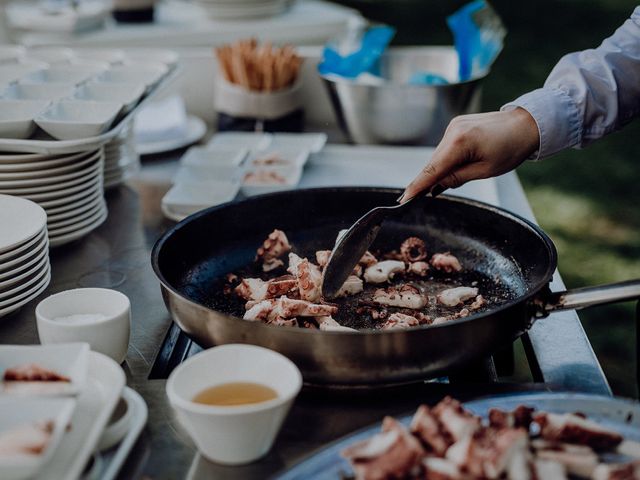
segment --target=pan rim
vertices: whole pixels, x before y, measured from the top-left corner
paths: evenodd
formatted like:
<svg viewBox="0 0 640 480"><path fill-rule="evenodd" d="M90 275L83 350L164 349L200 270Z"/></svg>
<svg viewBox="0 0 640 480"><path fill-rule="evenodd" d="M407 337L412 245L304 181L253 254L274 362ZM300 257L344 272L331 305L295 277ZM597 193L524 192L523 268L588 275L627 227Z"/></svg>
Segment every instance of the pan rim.
<svg viewBox="0 0 640 480"><path fill-rule="evenodd" d="M548 263L546 272L536 284L532 285L526 293L495 308L487 311L435 325L423 325L406 329L382 330L329 331L300 328L284 328L280 326L266 324L262 322L252 322L255 328L267 328L299 335L350 336L369 335L377 335L398 336L411 332L421 332L463 324L498 314L516 306L527 302L534 297L549 284L557 267L557 250L552 240L538 225L519 215L503 208L483 202L453 195L442 194L436 198L484 209L507 218L518 223L531 230L542 242L548 252ZM237 202L228 202L223 204L204 209L187 217L163 233L153 246L151 253L152 268L162 287L195 307L210 311L234 321L247 321L240 318L208 307L187 297L170 285L160 270L158 259L163 246L174 234L192 222ZM296 192L322 193L356 193L360 192L373 193L384 193L397 196L401 194L404 189L387 187L341 186L339 187L324 187L297 189ZM258 195L242 200L251 203L291 193L293 191L289 190Z"/></svg>

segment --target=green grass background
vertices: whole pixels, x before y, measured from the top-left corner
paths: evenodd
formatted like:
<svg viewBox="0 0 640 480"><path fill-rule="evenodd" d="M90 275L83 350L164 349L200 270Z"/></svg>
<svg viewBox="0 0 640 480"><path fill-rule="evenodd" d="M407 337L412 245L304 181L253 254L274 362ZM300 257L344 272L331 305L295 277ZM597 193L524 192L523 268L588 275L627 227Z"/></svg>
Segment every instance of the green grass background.
<svg viewBox="0 0 640 480"><path fill-rule="evenodd" d="M618 281L640 276L640 119L583 150L570 150L540 162L529 162L517 169L539 222L553 239L559 250L559 268L568 287L576 287ZM505 48L485 82L483 110L494 110L523 93L541 86L552 67L564 53L596 46L629 17L636 2L625 0L529 0L492 0L492 4L502 18L508 30ZM615 393L628 396L636 396L635 371L635 340L634 304L624 304L590 309L581 313L581 319ZM369 19L394 25L398 31L394 44L452 44L452 39L444 18L465 2L460 1L402 0L345 0L340 3L357 8Z"/></svg>

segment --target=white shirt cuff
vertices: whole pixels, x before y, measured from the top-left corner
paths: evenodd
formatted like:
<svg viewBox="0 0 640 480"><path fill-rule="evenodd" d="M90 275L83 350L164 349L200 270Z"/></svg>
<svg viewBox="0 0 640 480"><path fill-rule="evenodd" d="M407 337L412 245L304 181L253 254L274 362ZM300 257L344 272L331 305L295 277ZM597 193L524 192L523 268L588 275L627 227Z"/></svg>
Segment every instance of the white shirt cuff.
<svg viewBox="0 0 640 480"><path fill-rule="evenodd" d="M517 99L502 106L500 111L508 111L519 107L525 109L534 119L538 128L540 139L540 146L531 158L536 160L548 157L560 151L580 144L582 133L582 121L580 117L578 108L571 97L561 90L554 88L541 88L523 95Z"/></svg>

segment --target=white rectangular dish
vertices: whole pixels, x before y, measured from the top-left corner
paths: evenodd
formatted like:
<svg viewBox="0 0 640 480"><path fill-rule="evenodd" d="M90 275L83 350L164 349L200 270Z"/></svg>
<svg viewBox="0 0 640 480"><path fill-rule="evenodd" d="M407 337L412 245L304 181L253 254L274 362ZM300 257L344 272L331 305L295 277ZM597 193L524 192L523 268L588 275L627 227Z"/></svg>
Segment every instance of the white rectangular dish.
<svg viewBox="0 0 640 480"><path fill-rule="evenodd" d="M326 143L328 138L327 133L275 133L269 146L270 148L305 149L311 152L316 153L322 150Z"/></svg>
<svg viewBox="0 0 640 480"><path fill-rule="evenodd" d="M177 221L181 220L187 216L200 210L228 202L234 199L240 188L240 181L186 181L184 182L176 183L165 195L162 200L162 208L164 213L171 218Z"/></svg>
<svg viewBox="0 0 640 480"><path fill-rule="evenodd" d="M0 137L7 138L17 138L22 139L27 138L34 132L36 124L33 120L38 116L46 109L49 104L47 100L3 100L0 100Z"/></svg>
<svg viewBox="0 0 640 480"><path fill-rule="evenodd" d="M12 84L2 92L2 99L23 100L42 100L53 101L65 97L69 97L73 95L75 90L75 86L63 84Z"/></svg>
<svg viewBox="0 0 640 480"><path fill-rule="evenodd" d="M187 166L199 167L222 166L239 166L245 159L249 153L248 149L240 147L235 148L231 147L192 147L181 157L180 164Z"/></svg>
<svg viewBox="0 0 640 480"><path fill-rule="evenodd" d="M131 110L143 95L145 91L145 85L141 83L106 83L92 82L79 87L75 92L75 98L79 100L109 102L115 102L123 104L123 112L125 113Z"/></svg>
<svg viewBox="0 0 640 480"><path fill-rule="evenodd" d="M85 343L68 343L70 344L47 345L30 345L26 346L16 345L0 345L0 376L4 377L6 369L30 365L36 365L59 375L69 378L70 382L50 381L3 381L0 390L0 395L77 395L82 391L86 383L88 366L89 346Z"/></svg>
<svg viewBox="0 0 640 480"><path fill-rule="evenodd" d="M55 453L59 446L77 402L70 398L46 398L42 397L22 398L3 396L0 400L0 452L0 477L4 480L14 480L32 478L43 470L45 466ZM38 453L14 451L10 453L6 450L16 450L16 442L23 443L24 450L43 449Z"/></svg>
<svg viewBox="0 0 640 480"><path fill-rule="evenodd" d="M207 143L206 148L245 148L251 150L262 150L267 148L270 146L272 139L272 134L267 133L245 132L222 132L214 135L211 140Z"/></svg>
<svg viewBox="0 0 640 480"><path fill-rule="evenodd" d="M94 65L67 65L65 66L55 66L39 70L26 75L20 82L26 84L55 84L78 85L101 72L102 69Z"/></svg>
<svg viewBox="0 0 640 480"><path fill-rule="evenodd" d="M176 174L173 181L174 184L185 183L204 183L227 182L234 182L239 183L242 179L244 172L244 168L231 165L209 166L199 166L181 165Z"/></svg>
<svg viewBox="0 0 640 480"><path fill-rule="evenodd" d="M117 363L106 356L95 352L89 352L88 363L88 377L85 387L76 400L76 406L70 421L72 428L64 433L59 446L46 466L45 470L33 478L36 480L44 480L57 479L74 480L79 478L88 460L94 451L112 413L124 389L126 378L123 370Z"/></svg>
<svg viewBox="0 0 640 480"><path fill-rule="evenodd" d="M168 67L161 64L155 64L153 65L144 65L140 66L134 65L130 65L114 66L97 77L97 82L114 83L143 83L148 90L155 86L168 71Z"/></svg>
<svg viewBox="0 0 640 480"><path fill-rule="evenodd" d="M52 137L62 140L69 140L99 136L109 128L123 108L123 104L115 102L79 100L63 100L53 104L43 112L35 118L35 123Z"/></svg>
<svg viewBox="0 0 640 480"><path fill-rule="evenodd" d="M250 196L292 189L296 187L300 181L303 169L297 165L292 167L279 167L257 168L247 172L243 179L241 190L244 195Z"/></svg>
<svg viewBox="0 0 640 480"><path fill-rule="evenodd" d="M269 148L251 153L248 160L248 168L252 169L257 168L294 167L303 167L306 163L309 157L309 150L293 147L274 147L273 144Z"/></svg>

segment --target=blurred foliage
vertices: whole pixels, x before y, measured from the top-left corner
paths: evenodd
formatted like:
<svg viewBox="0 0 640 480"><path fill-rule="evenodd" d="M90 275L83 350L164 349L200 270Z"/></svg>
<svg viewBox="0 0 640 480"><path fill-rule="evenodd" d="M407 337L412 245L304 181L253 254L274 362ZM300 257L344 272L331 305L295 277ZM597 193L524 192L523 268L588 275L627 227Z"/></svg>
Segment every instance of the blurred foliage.
<svg viewBox="0 0 640 480"><path fill-rule="evenodd" d="M640 141L640 121L636 121L619 132L599 141L583 150L571 150L541 162L530 162L520 168L518 172L540 223L555 241L559 251L559 268L568 287L577 287L640 277ZM628 0L538 0L526 2L490 0L508 28L505 48L485 83L484 94L484 110L492 110L528 91L541 86L554 64L566 53L596 46L629 17L637 2ZM590 309L579 314L615 393L636 397L635 372L635 329L633 304ZM348 0L339 2L358 9L369 19L390 24L398 29L394 44L452 44L452 39L444 18L466 2L437 0Z"/></svg>

